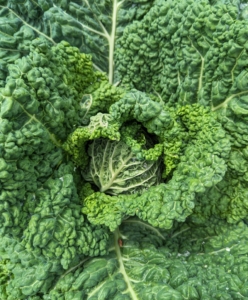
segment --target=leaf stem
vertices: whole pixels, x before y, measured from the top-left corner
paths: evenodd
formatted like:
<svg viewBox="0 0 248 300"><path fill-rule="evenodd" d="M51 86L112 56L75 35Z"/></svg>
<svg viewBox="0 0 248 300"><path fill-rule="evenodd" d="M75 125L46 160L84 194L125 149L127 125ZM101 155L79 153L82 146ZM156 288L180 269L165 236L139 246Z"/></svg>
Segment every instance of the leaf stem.
<svg viewBox="0 0 248 300"><path fill-rule="evenodd" d="M138 298L133 288L130 280L126 271L123 261L125 259L123 259L119 243L119 239L121 236L119 229L118 227L114 232L114 241L115 249L117 257L119 264L120 267L119 268L120 273L122 274L127 285L127 290L129 291L132 300L138 300ZM123 249L125 246L126 245L123 245Z"/></svg>

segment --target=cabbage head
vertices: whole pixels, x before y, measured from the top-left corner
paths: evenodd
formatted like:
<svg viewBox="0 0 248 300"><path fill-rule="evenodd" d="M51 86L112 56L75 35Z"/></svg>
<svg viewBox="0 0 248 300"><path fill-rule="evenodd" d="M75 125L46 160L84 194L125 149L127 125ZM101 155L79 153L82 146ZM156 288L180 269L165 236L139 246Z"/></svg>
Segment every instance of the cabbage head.
<svg viewBox="0 0 248 300"><path fill-rule="evenodd" d="M100 191L111 195L124 194L140 193L145 190L146 190L151 186L159 183L160 175L160 168L161 162L160 160L154 161L150 161L138 158L136 154L131 149L131 148L122 141L114 141L104 138L100 138L94 140L90 145L88 151L90 158L89 166L82 172L84 179L96 185Z"/></svg>

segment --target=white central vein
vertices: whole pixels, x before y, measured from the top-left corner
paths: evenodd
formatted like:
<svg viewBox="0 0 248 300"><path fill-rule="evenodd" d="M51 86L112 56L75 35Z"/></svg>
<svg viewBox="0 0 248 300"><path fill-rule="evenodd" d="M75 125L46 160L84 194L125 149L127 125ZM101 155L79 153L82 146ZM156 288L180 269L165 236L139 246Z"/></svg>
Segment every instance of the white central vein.
<svg viewBox="0 0 248 300"><path fill-rule="evenodd" d="M114 241L115 249L117 257L119 264L119 270L120 272L123 276L128 288L129 293L130 293L132 300L139 300L132 286L130 278L129 278L125 268L122 255L118 242L119 236L120 238L119 228L117 228L114 233Z"/></svg>
<svg viewBox="0 0 248 300"><path fill-rule="evenodd" d="M204 66L205 62L204 58L200 52L194 45L191 39L188 37L190 41L192 46L196 51L199 55L201 59L201 66L199 79L198 88L198 92L202 89L203 77Z"/></svg>
<svg viewBox="0 0 248 300"><path fill-rule="evenodd" d="M111 83L113 82L114 64L114 54L115 38L117 19L117 15L118 7L117 0L114 0L113 4L112 21L112 28L109 41L109 72L108 70L109 76L109 82Z"/></svg>

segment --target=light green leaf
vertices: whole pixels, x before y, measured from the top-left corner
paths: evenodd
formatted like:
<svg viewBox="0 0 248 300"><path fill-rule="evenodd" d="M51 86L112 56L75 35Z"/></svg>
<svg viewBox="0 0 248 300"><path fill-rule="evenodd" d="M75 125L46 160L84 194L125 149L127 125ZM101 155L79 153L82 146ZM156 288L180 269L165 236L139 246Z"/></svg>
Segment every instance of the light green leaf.
<svg viewBox="0 0 248 300"><path fill-rule="evenodd" d="M144 190L147 190L150 186L155 185L159 182L160 173L159 162L161 161L150 161L138 160L136 156L126 144L121 141L112 141L105 139L95 139L89 147L89 155L91 158L90 164L87 169L83 174L85 180L92 182L98 187L100 191L109 194L118 195L116 194L135 193L140 193Z"/></svg>

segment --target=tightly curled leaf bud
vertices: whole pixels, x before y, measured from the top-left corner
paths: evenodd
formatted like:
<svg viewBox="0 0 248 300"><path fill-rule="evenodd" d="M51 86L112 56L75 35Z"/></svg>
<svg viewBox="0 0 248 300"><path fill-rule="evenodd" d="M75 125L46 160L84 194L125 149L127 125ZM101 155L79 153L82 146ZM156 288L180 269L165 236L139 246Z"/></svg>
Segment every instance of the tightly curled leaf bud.
<svg viewBox="0 0 248 300"><path fill-rule="evenodd" d="M121 141L113 141L101 138L102 139L95 139L89 147L89 155L91 158L90 163L87 169L83 174L85 180L92 182L103 192L114 195L121 194L139 193L149 188L150 186L158 184L161 172L160 171L160 160L154 161L140 160L131 150L131 148Z"/></svg>

